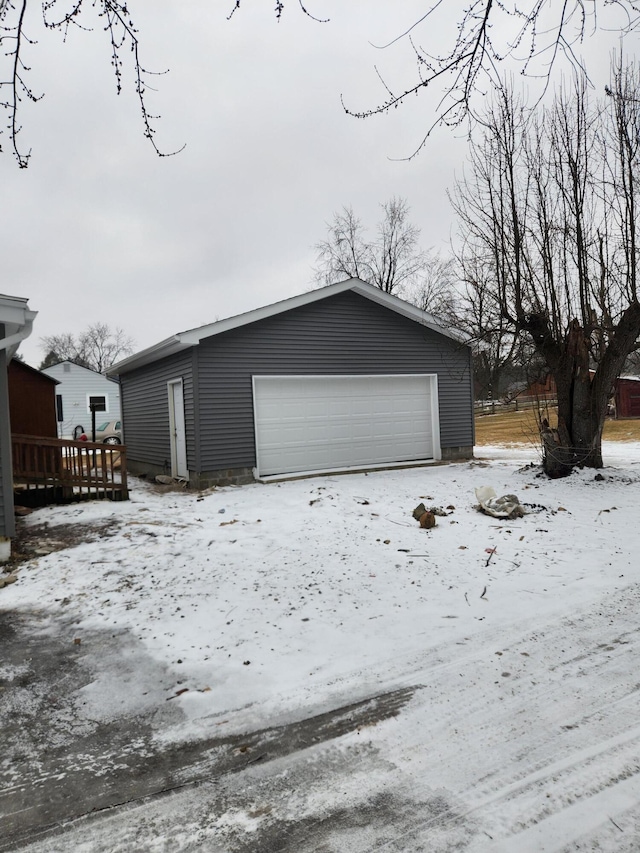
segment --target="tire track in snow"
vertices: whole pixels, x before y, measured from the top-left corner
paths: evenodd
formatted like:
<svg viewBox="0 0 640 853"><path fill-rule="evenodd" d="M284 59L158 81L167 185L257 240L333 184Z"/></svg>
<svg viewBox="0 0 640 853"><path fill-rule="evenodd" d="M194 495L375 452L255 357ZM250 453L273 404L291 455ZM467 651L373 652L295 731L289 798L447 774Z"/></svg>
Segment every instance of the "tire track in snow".
<svg viewBox="0 0 640 853"><path fill-rule="evenodd" d="M640 652L639 632L636 623L638 588L633 586L607 597L591 610L541 626L531 635L509 632L500 651L492 648L494 635L474 638L480 643L474 656L454 659L445 667L413 674L428 687L416 695L406 715L405 730L420 732L420 737L400 738L385 751L426 790L438 783L453 794L460 819L479 815L486 834L468 850L488 852L495 837L496 851L560 850L562 846L609 821L609 813L640 804L640 787L633 782L640 769L640 691L635 678ZM425 840L429 831L429 824L417 824L404 839ZM588 826L578 818L583 808L591 814ZM546 665L547 679L540 680L541 662ZM458 683L450 674L458 663ZM534 668L526 666L533 657Z"/></svg>

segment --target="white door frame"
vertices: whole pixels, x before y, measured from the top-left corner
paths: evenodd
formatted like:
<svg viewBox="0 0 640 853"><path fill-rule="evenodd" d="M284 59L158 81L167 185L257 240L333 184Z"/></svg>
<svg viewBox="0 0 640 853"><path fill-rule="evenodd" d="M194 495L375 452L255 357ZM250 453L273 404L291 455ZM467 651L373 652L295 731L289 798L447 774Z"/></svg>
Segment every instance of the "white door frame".
<svg viewBox="0 0 640 853"><path fill-rule="evenodd" d="M171 476L188 480L189 476L186 451L186 429L184 409L184 391L182 377L167 382L169 408L171 461Z"/></svg>

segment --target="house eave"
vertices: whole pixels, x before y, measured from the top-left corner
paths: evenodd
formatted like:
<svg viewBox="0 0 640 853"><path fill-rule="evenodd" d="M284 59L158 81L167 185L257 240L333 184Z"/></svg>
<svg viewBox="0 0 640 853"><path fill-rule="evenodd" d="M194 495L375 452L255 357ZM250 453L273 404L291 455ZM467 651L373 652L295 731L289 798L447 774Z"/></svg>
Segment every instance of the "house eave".
<svg viewBox="0 0 640 853"><path fill-rule="evenodd" d="M8 361L12 358L22 341L31 335L33 323L38 313L28 308L28 299L0 294L0 323L4 328L4 334L0 341L0 349L6 350Z"/></svg>
<svg viewBox="0 0 640 853"><path fill-rule="evenodd" d="M185 342L182 338L182 334L178 334L164 340L156 344L122 360L114 364L105 371L105 375L109 378L113 378L118 375L126 373L169 356L177 353L194 345L192 342Z"/></svg>

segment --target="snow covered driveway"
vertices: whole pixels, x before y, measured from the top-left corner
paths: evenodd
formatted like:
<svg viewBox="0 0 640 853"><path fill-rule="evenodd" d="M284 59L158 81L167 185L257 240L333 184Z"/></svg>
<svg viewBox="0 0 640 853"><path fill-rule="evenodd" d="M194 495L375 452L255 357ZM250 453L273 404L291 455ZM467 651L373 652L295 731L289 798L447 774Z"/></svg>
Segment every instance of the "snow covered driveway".
<svg viewBox="0 0 640 853"><path fill-rule="evenodd" d="M34 850L369 851L637 851L640 847L640 622L640 446L631 443L605 446L604 480L585 470L559 482L540 477L531 451L481 448L471 463L222 489L203 495L136 486L129 504L99 503L41 510L28 518L28 525L111 524L102 539L41 557L21 566L19 582L0 591L0 613L34 610L64 629L92 678L74 694L75 723L107 724L145 712L157 714L143 750L185 750L193 765L194 743L218 744L211 760L176 794L78 823L28 848ZM484 485L518 496L530 511L520 520L502 522L476 512L474 488ZM421 530L410 514L418 503L454 508L431 530ZM216 774L224 744L244 761ZM277 744L305 721L307 734L288 749ZM95 633L129 639L92 648ZM6 762L5 778L16 784L16 766Z"/></svg>

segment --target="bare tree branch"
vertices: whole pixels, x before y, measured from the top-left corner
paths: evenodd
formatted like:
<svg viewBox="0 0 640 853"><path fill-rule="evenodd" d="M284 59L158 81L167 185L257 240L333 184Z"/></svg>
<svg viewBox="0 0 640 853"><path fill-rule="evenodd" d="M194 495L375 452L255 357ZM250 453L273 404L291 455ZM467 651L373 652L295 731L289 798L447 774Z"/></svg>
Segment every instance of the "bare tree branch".
<svg viewBox="0 0 640 853"><path fill-rule="evenodd" d="M487 93L500 88L506 69L542 84L539 97L544 94L557 64L563 57L573 71L587 72L577 50L589 37L606 30L625 35L640 28L640 4L634 0L511 0L447 0L425 0L425 12L381 45L373 46L382 51L405 40L415 56L416 68L414 77L398 89L390 84L384 72L376 65L374 69L384 91L384 98L376 106L359 109L347 105L344 94L341 98L344 111L353 117L366 118L396 109L420 93L441 86L443 93L424 135L407 159L414 157L424 146L433 129L439 125L458 126L467 119L475 119L483 113L475 105ZM285 8L285 0L276 0L276 15L280 20ZM232 14L240 8L241 0L235 0ZM417 41L424 32L425 47Z"/></svg>
<svg viewBox="0 0 640 853"><path fill-rule="evenodd" d="M123 86L123 53L130 52L134 87L141 112L144 134L159 157L172 156L185 148L169 152L162 151L156 141L153 121L159 117L149 113L146 99L149 78L166 72L151 72L142 65L138 33L132 21L126 4L113 0L0 0L0 104L7 112L8 120L4 131L8 133L14 155L21 169L28 167L32 150L25 151L20 144L20 109L23 98L33 101L39 100L43 95L35 95L26 81L25 74L30 70L24 60L26 48L37 45L26 33L26 13L30 3L39 2L41 6L45 29L59 31L67 35L71 27L88 30L93 28L85 22L90 20L90 9L94 11L109 40L117 93L121 94Z"/></svg>
<svg viewBox="0 0 640 853"><path fill-rule="evenodd" d="M381 46L382 50L404 40L416 58L415 76L399 87L391 86L381 68L375 68L385 93L381 102L371 108L353 109L341 95L344 110L351 116L365 118L398 108L414 96L441 85L441 96L425 133L408 159L418 154L437 125L458 126L467 119L477 119L482 113L476 107L477 97L500 88L506 67L542 84L542 96L561 57L574 69L587 73L577 50L587 38L607 29L624 35L640 28L640 2L636 0L498 0L425 0L425 12ZM131 73L141 112L144 134L159 156L170 156L157 145L154 123L158 117L147 108L148 79L154 74L142 64L138 35L126 4L117 0L0 0L0 104L7 112L6 131L19 166L27 167L31 152L19 144L21 126L19 117L22 99L38 101L25 79L28 67L23 55L37 43L24 32L28 4L41 3L45 27L67 33L71 27L91 29L90 15L93 10L109 39L117 92L123 91L124 53L131 53ZM318 22L327 22L301 0L294 3L304 15ZM244 6L243 0L229 0L229 19ZM279 21L285 12L286 0L275 0L274 13ZM425 46L417 41L424 30ZM436 37L445 47L432 45Z"/></svg>

